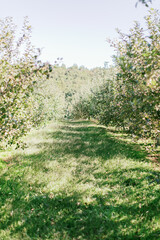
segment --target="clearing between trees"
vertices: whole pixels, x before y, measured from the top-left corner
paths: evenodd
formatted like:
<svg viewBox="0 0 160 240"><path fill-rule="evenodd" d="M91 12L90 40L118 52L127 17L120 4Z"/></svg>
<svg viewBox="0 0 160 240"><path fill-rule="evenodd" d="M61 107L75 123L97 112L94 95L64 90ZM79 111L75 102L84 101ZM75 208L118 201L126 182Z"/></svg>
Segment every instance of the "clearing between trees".
<svg viewBox="0 0 160 240"><path fill-rule="evenodd" d="M140 144L134 144L128 136L112 129L108 130L103 126L94 123L90 121L84 121L67 121L59 123L52 123L44 128L37 130L33 130L25 139L28 143L28 147L24 150L8 151L0 152L1 159L0 188L0 240L18 240L22 239L27 240L34 239L73 240L84 239L88 240L115 239L153 239L157 240L160 239L160 173L158 164L147 159L147 153L142 149Z"/></svg>

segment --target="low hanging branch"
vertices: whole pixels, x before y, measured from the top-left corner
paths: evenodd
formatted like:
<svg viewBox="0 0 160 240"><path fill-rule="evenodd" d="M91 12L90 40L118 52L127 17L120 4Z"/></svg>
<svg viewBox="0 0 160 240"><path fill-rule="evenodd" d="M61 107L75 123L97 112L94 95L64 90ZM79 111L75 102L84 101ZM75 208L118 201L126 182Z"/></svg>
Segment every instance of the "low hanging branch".
<svg viewBox="0 0 160 240"><path fill-rule="evenodd" d="M152 0L138 0L137 4L136 2L136 8L139 2L143 4L147 7L149 7L149 4L152 3Z"/></svg>

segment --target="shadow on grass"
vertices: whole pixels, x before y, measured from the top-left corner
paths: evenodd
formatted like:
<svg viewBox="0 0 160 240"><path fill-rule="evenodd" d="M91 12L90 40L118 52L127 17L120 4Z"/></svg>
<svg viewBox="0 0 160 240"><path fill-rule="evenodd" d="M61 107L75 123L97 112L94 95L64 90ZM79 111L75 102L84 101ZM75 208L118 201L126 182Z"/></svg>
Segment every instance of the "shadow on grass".
<svg viewBox="0 0 160 240"><path fill-rule="evenodd" d="M98 158L98 160L101 164L105 164L106 161L117 157L122 158L130 159L133 161L141 162L145 162L150 161L146 159L147 152L140 150L137 144L126 143L125 141L116 139L111 135L107 133L106 129L102 127L94 125L92 122L85 121L77 122L67 122L63 123L61 127L56 131L52 131L46 134L46 139L52 139L52 142L44 141L42 143L36 144L36 147L41 150L37 153L22 156L23 160L24 160L26 165L31 165L34 170L43 169L46 173L45 162L50 158L53 162L55 158L59 162L68 162L69 158L77 158L79 163L77 170L77 174L81 174L81 172L87 163L89 166L93 159ZM90 158L90 160L87 159L85 162L84 157ZM87 171L93 171L93 167ZM95 166L95 170L96 168L99 166Z"/></svg>
<svg viewBox="0 0 160 240"><path fill-rule="evenodd" d="M158 216L158 212L154 209L157 205L159 200L158 196L147 205L140 208L138 204L129 205L123 204L116 205L112 203L106 205L106 198L95 194L96 202L92 203L84 204L80 199L79 193L75 192L68 196L64 193L60 193L56 195L40 194L28 189L26 183L19 181L7 181L3 190L1 202L1 208L4 204L4 198L12 204L11 210L3 208L0 215L1 217L0 229L4 231L10 228L10 239L80 239L107 239L153 239L157 240L160 232L157 230L149 229L149 227L143 220L143 218L146 214L146 219L149 223L154 218ZM141 215L136 224L132 222L135 219ZM108 196L108 200L112 200L112 196ZM147 216L148 210L153 210ZM127 228L129 225L130 231L127 232ZM26 194L30 194L27 199ZM4 185L4 178L2 182Z"/></svg>
<svg viewBox="0 0 160 240"><path fill-rule="evenodd" d="M86 122L73 122L62 125L60 129L46 134L46 139L52 139L54 142L43 142L36 145L40 150L38 153L21 156L21 163L18 162L1 176L0 185L1 190L0 195L0 204L1 208L0 215L1 218L0 229L4 231L10 230L9 236L3 239L46 239L63 240L72 239L76 240L81 239L91 240L134 239L158 239L160 232L157 228L152 229L150 226L153 220L159 216L159 197L158 188L153 189L157 184L159 180L159 172L153 170L149 170L142 166L132 167L120 169L116 168L107 172L102 170L98 171L100 166L105 168L105 163L111 159L118 156L136 162L145 162L146 152L137 150L137 144L128 144L124 141L115 139L107 133L104 128L93 126L93 123ZM47 183L31 183L26 181L25 176L25 167L30 167L36 174L41 170L47 175L50 170L46 165L46 161L58 161L63 166L72 158L77 158L77 165L74 172L75 178L75 184L83 184L91 182L98 188L108 187L110 191L104 194L100 193L92 193L93 201L88 203L83 201L83 195L87 196L88 192L82 192L74 190L69 193L63 190L56 193L43 193L40 191ZM100 163L98 166L91 163L97 158ZM85 170L85 177L81 174ZM148 186L144 189L144 182ZM131 200L128 204L127 199ZM115 188L118 184L119 188ZM89 177L92 175L93 179ZM121 201L118 201L119 197ZM122 200L126 199L126 202Z"/></svg>
<svg viewBox="0 0 160 240"><path fill-rule="evenodd" d="M85 204L79 201L79 196L75 191L72 195L68 196L61 194L51 197L47 195L34 194L31 192L28 201L23 197L26 196L25 191L20 191L19 186L15 183L10 184L19 192L16 196L12 197L12 210L1 222L0 229L4 231L11 227L10 239L21 239L88 239L90 240L95 239L153 239L157 240L160 232L157 230L151 230L142 219L136 224L131 222L139 216L143 217L149 208L153 210L147 217L149 222L158 215L154 210L154 206L159 202L157 198L145 207L146 206L139 208L137 204L131 206L123 205L119 205L117 206L112 204L106 205L104 199L98 195L95 195L96 200L96 204ZM127 232L127 228L129 225L130 231ZM3 213L6 214L5 209Z"/></svg>
<svg viewBox="0 0 160 240"><path fill-rule="evenodd" d="M106 129L90 125L87 122L77 123L72 122L68 124L72 125L63 127L58 131L48 134L50 138L57 140L50 144L44 142L37 147L50 151L52 149L56 154L60 153L60 155L64 155L69 154L75 157L83 156L90 157L96 157L101 158L102 161L113 158L118 155L122 155L126 157L126 158L130 158L134 160L143 160L147 161L145 158L147 153L139 149L138 145L133 143L128 144L125 141L116 139L107 133ZM138 150L135 149L138 148Z"/></svg>

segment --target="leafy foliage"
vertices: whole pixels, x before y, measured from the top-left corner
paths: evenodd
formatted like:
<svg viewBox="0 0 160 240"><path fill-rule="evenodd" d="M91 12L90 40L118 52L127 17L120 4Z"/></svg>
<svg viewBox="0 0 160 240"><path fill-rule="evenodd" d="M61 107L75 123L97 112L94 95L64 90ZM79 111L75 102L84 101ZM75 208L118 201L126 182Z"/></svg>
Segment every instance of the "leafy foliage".
<svg viewBox="0 0 160 240"><path fill-rule="evenodd" d="M160 90L160 69L160 23L159 12L152 9L145 18L147 30L145 30L136 22L133 28L130 29L129 35L121 33L118 29L119 39L117 42L109 41L112 47L116 49L117 54L114 58L116 66L116 72L117 70L116 78L112 78L99 87L99 89L93 90L91 94L84 98L82 97L79 102L76 103L74 107L73 114L79 114L84 117L93 117L99 120L106 125L111 124L122 127L130 132L130 133L145 137L154 137L158 136L160 128L159 122L160 118L160 106L159 104L160 100L159 96Z"/></svg>
<svg viewBox="0 0 160 240"><path fill-rule="evenodd" d="M94 240L101 239L109 240L114 239L122 239L129 240L133 239L152 240L158 240L160 231L160 211L159 191L160 175L159 166L153 165L145 158L146 152L141 150L140 146L130 141L127 135L119 132L109 132L102 126L86 121L69 121L71 122L53 123L38 131L34 130L27 136L29 145L29 148L22 151L20 149L16 151L16 155L10 152L0 153L0 158L4 153L4 161L0 161L3 164L0 173L0 239L19 240L23 239L28 240L32 239L65 240L81 239L82 240L90 239Z"/></svg>
<svg viewBox="0 0 160 240"><path fill-rule="evenodd" d="M93 90L93 88L97 88L108 79L109 79L112 74L110 69L99 68L95 68L90 70L84 67L83 66L79 67L76 65L72 65L74 66L67 68L64 64L61 66L55 66L53 71L51 74L49 79L43 84L43 88L42 88L46 95L46 97L48 96L54 101L55 105L55 114L56 118L69 118L73 117L74 113L73 112L73 108L75 105L75 103L79 101L79 99L85 96ZM49 105L47 109L49 110Z"/></svg>
<svg viewBox="0 0 160 240"><path fill-rule="evenodd" d="M4 20L0 20L0 141L4 140L10 144L16 142L19 137L27 132L31 128L32 124L35 119L33 119L34 111L34 104L32 94L37 83L37 82L41 81L48 72L47 67L40 68L37 62L37 59L41 50L33 48L30 41L31 31L31 26L30 26L27 18L25 18L21 33L21 35L17 40L16 27L13 22L12 18L5 18Z"/></svg>
<svg viewBox="0 0 160 240"><path fill-rule="evenodd" d="M150 10L150 14L144 19L146 20L147 32L136 22L134 26L130 31L130 35L126 35L119 32L120 37L120 41L117 42L115 46L117 50L117 55L115 59L118 68L117 83L116 88L117 92L115 98L116 102L120 104L120 112L122 112L122 118L119 124L124 125L127 119L127 125L130 131L137 134L149 136L153 136L157 132L159 128L160 109L159 100L160 81L159 77L160 55L160 30L159 28L160 20L158 11Z"/></svg>

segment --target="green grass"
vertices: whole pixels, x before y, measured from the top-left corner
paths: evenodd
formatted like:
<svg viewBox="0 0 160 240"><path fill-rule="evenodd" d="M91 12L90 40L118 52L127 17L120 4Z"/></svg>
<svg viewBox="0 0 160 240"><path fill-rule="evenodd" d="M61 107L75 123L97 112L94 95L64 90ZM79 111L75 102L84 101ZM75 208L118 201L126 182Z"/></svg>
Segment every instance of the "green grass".
<svg viewBox="0 0 160 240"><path fill-rule="evenodd" d="M51 240L86 240L118 240L139 239L156 240L160 239L160 172L157 165L146 159L147 153L134 143L127 141L125 137L118 138L113 132L107 132L106 128L87 121L79 121L75 122L65 122L58 124L51 124L40 130L35 130L25 139L28 143L29 147L23 151L23 150L1 152L0 171L0 240L28 240L32 239Z"/></svg>

